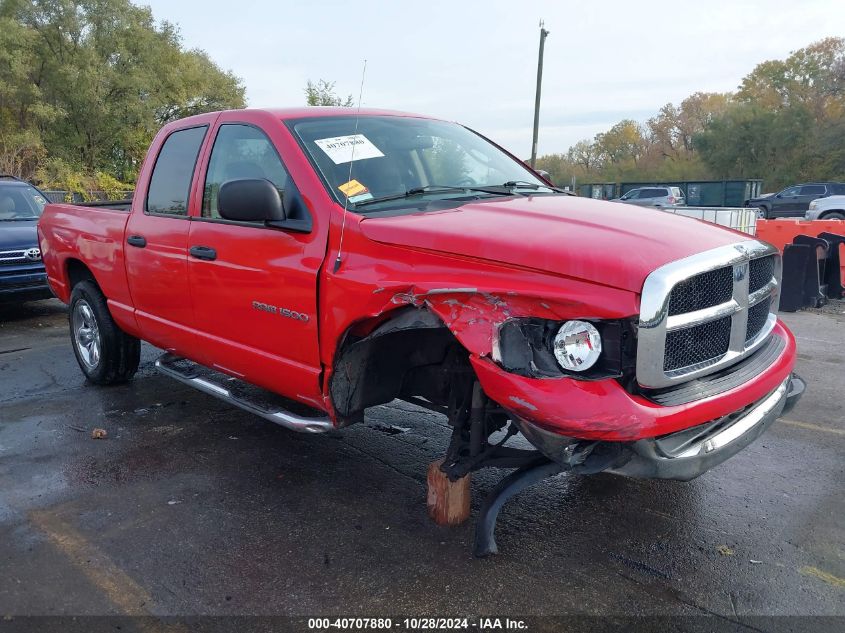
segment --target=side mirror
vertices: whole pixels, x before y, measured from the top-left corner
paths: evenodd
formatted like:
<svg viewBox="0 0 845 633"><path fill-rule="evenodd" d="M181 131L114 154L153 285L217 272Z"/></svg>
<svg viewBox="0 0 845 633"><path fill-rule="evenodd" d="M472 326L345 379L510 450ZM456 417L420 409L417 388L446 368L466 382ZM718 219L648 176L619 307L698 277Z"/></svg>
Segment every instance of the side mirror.
<svg viewBox="0 0 845 633"><path fill-rule="evenodd" d="M218 210L221 217L227 220L248 222L282 221L286 220L282 197L273 183L265 179L238 179L225 182L221 185L218 195Z"/></svg>

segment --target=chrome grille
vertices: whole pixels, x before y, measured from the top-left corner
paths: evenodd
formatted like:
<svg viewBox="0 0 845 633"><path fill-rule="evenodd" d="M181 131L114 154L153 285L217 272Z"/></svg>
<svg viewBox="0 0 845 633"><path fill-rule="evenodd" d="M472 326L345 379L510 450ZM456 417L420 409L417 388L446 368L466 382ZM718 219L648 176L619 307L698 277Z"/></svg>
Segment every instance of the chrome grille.
<svg viewBox="0 0 845 633"><path fill-rule="evenodd" d="M683 369L691 365L696 365L719 359L727 353L729 348L731 324L731 317L727 316L717 320L667 333L665 346L664 365L664 372L670 373Z"/></svg>
<svg viewBox="0 0 845 633"><path fill-rule="evenodd" d="M779 254L773 246L754 240L749 240L695 255L666 265L650 274L644 283L638 336L637 379L641 385L651 388L667 387L720 370L740 360L754 351L767 339L775 323L778 303L781 267Z"/></svg>
<svg viewBox="0 0 845 633"><path fill-rule="evenodd" d="M748 317L746 338L746 342L754 340L764 328L768 319L770 312L771 298L767 296L764 300L749 308L748 313Z"/></svg>
<svg viewBox="0 0 845 633"><path fill-rule="evenodd" d="M13 251L4 251L0 252L0 266L5 265L27 263L28 261L25 256L25 250L15 250Z"/></svg>
<svg viewBox="0 0 845 633"><path fill-rule="evenodd" d="M749 292L755 292L763 288L766 284L770 282L774 275L775 260L774 256L768 256L749 261Z"/></svg>
<svg viewBox="0 0 845 633"><path fill-rule="evenodd" d="M669 299L669 316L692 312L717 305L730 299L733 291L733 276L731 268L722 268L697 275L680 282L672 289Z"/></svg>

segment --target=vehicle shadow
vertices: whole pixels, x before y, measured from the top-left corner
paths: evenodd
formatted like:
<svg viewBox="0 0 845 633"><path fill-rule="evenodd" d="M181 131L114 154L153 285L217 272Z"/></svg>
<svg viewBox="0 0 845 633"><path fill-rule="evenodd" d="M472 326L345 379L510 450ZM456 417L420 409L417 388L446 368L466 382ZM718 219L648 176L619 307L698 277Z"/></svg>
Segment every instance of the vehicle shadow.
<svg viewBox="0 0 845 633"><path fill-rule="evenodd" d="M0 323L11 323L41 317L51 316L66 313L67 307L57 299L47 299L47 300L19 303L0 303Z"/></svg>

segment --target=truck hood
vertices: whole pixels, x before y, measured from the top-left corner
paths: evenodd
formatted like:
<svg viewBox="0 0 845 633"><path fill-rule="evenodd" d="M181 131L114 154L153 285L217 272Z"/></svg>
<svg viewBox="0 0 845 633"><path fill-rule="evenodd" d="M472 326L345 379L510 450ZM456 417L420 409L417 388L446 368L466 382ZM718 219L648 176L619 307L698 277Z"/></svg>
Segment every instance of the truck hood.
<svg viewBox="0 0 845 633"><path fill-rule="evenodd" d="M0 251L17 250L21 250L38 247L37 230L36 232L37 220L30 221L0 221Z"/></svg>
<svg viewBox="0 0 845 633"><path fill-rule="evenodd" d="M454 209L366 218L361 223L361 230L367 238L381 243L481 259L546 272L639 293L648 274L664 264L699 252L749 239L749 236L704 222L642 207L567 196L531 196L473 202Z"/></svg>

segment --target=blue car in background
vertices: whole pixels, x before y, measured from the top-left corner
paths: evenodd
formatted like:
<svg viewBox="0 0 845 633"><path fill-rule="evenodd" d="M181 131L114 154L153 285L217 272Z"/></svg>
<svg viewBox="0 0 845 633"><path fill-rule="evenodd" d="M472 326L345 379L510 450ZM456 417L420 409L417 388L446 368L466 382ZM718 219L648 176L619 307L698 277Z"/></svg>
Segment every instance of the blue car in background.
<svg viewBox="0 0 845 633"><path fill-rule="evenodd" d="M53 297L48 285L37 238L37 223L47 202L46 196L34 186L12 176L0 175L0 303L29 301Z"/></svg>

